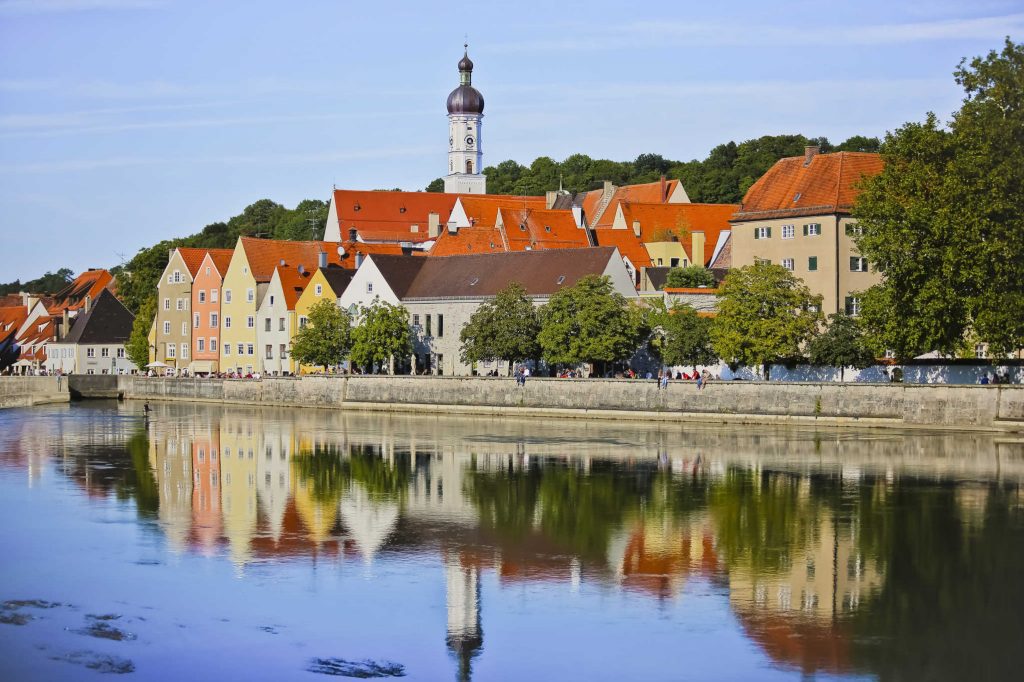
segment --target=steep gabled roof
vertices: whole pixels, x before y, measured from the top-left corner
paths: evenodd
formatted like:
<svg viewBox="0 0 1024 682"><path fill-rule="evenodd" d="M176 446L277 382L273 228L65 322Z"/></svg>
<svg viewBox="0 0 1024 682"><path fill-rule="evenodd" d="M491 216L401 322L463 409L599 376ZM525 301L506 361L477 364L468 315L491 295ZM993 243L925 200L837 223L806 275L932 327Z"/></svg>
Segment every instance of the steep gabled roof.
<svg viewBox="0 0 1024 682"><path fill-rule="evenodd" d="M577 227L573 216L570 210L514 209L501 208L500 213L511 251L575 248L584 248L591 246L587 231Z"/></svg>
<svg viewBox="0 0 1024 682"><path fill-rule="evenodd" d="M605 228L598 230L594 230L594 235L598 245L604 247L614 247L618 248L620 255L628 259L633 266L638 269L642 267L652 267L652 262L650 256L640 237L636 236L632 229L617 229Z"/></svg>
<svg viewBox="0 0 1024 682"><path fill-rule="evenodd" d="M318 241L291 241L264 239L249 237L241 237L242 245L245 251L251 273L257 282L269 282L273 275L274 270L281 266L281 261L286 266L295 268L302 264L309 272L318 267L319 255L322 251L327 254L328 264L339 264L338 244Z"/></svg>
<svg viewBox="0 0 1024 682"><path fill-rule="evenodd" d="M286 306L288 310L294 310L298 300L311 278L311 272L303 267L284 266L276 269L279 277Z"/></svg>
<svg viewBox="0 0 1024 682"><path fill-rule="evenodd" d="M635 203L624 202L620 205L627 230L632 231L633 221L639 221L641 229L640 241L645 244L666 240L667 232L672 232L689 256L693 258L692 239L693 232L704 232L705 239L704 266L709 264L720 234L731 229L729 221L739 206L732 204L703 204L687 203L667 204ZM597 235L598 242L606 228L600 231Z"/></svg>
<svg viewBox="0 0 1024 682"><path fill-rule="evenodd" d="M182 247L177 249L192 277L195 277L207 254L210 254L222 276L225 271L233 253L233 249L213 249Z"/></svg>
<svg viewBox="0 0 1024 682"><path fill-rule="evenodd" d="M589 227L593 228L610 227L614 219L618 205L623 202L638 203L660 204L667 203L669 198L679 189L680 180L665 180L663 184L660 180L655 182L613 187L611 197L602 211L600 207L605 193L605 189L599 189L587 192L582 197L580 202Z"/></svg>
<svg viewBox="0 0 1024 682"><path fill-rule="evenodd" d="M878 153L840 152L827 154L814 154L808 163L806 156L784 158L778 161L749 188L739 209L732 222L850 212L859 193L858 184L862 178L880 173L884 167L883 159Z"/></svg>
<svg viewBox="0 0 1024 682"><path fill-rule="evenodd" d="M336 297L340 297L345 290L355 274L354 270L345 268L338 266L330 266L327 268L318 269L323 275Z"/></svg>
<svg viewBox="0 0 1024 682"><path fill-rule="evenodd" d="M429 253L430 257L496 252L505 252L504 241L500 230L493 226L476 226L472 227L459 229L457 233L450 233L444 228Z"/></svg>
<svg viewBox="0 0 1024 682"><path fill-rule="evenodd" d="M474 226L486 227L495 225L499 209L544 209L546 205L546 199L542 196L484 195L459 195L459 202L467 217Z"/></svg>
<svg viewBox="0 0 1024 682"><path fill-rule="evenodd" d="M84 305L86 295L95 301L103 290L113 288L114 278L108 270L96 268L88 270L80 274L64 288L54 294L53 301L48 310L51 314L60 312L64 310L75 311Z"/></svg>
<svg viewBox="0 0 1024 682"><path fill-rule="evenodd" d="M102 290L90 309L77 317L69 333L60 343L77 344L119 344L127 341L131 333L134 317L122 303L108 290Z"/></svg>
<svg viewBox="0 0 1024 682"><path fill-rule="evenodd" d="M428 240L429 214L438 213L440 225L446 224L459 195L430 192L370 191L335 189L333 196L341 240L348 239L350 229L355 228L362 239L367 241L420 242ZM411 231L414 225L418 227L416 232Z"/></svg>
<svg viewBox="0 0 1024 682"><path fill-rule="evenodd" d="M373 255L426 255L423 251L406 248L397 243L368 243L348 240L338 244L331 244L337 254L339 245L345 252L336 259L329 260L329 264L338 264L342 267L355 271L361 257Z"/></svg>
<svg viewBox="0 0 1024 682"><path fill-rule="evenodd" d="M424 259L412 257L373 257L374 262L382 272L395 294L402 300L413 299L467 297L471 298L493 296L513 282L521 284L529 295L549 295L564 287L572 286L586 274L603 274L614 254L613 248L583 248L436 257Z"/></svg>

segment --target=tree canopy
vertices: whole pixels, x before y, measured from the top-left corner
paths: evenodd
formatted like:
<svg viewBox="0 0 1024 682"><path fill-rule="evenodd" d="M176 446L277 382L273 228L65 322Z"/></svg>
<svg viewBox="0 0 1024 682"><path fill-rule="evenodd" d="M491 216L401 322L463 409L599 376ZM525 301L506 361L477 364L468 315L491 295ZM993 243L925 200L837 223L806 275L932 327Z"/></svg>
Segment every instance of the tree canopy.
<svg viewBox="0 0 1024 682"><path fill-rule="evenodd" d="M864 333L857 320L843 313L829 315L826 330L812 339L808 345L808 357L812 364L841 368L841 379L845 368L850 367L861 369L873 365L875 361L875 354L869 346Z"/></svg>
<svg viewBox="0 0 1024 682"><path fill-rule="evenodd" d="M644 316L638 307L629 304L623 295L614 291L609 277L588 274L573 286L558 290L539 311L541 329L538 339L544 358L549 364L568 364L612 362L629 358L636 350L645 332Z"/></svg>
<svg viewBox="0 0 1024 682"><path fill-rule="evenodd" d="M707 269L699 265L691 265L684 268L675 267L670 269L667 274L666 281L666 287L680 288L713 287L715 283L714 275Z"/></svg>
<svg viewBox="0 0 1024 682"><path fill-rule="evenodd" d="M462 347L461 360L468 363L504 359L510 363L535 358L539 355L540 348L537 339L540 329L537 311L521 284L513 282L491 299L481 304L460 332Z"/></svg>
<svg viewBox="0 0 1024 682"><path fill-rule="evenodd" d="M738 203L751 184L780 159L789 156L802 156L806 145L816 144L822 147L822 152L839 151L877 151L880 144L877 138L854 136L835 147L825 137L809 138L802 135L774 135L738 143L730 142L715 146L704 160L681 161L668 159L657 153L645 153L630 161L614 161L606 159L594 159L584 154L572 154L560 162L546 156L538 157L528 167L514 160L506 160L482 170L487 177L488 192L496 194L541 195L560 186L569 191L575 192L599 189L606 179L617 185L654 182L664 175L670 179L681 179L692 202ZM426 191L442 192L444 185L442 177L427 184Z"/></svg>
<svg viewBox="0 0 1024 682"><path fill-rule="evenodd" d="M157 303L156 287L139 308L134 320L132 330L125 348L128 358L142 371L150 361L149 334L156 313Z"/></svg>
<svg viewBox="0 0 1024 682"><path fill-rule="evenodd" d="M854 209L864 233L856 239L859 249L881 273L884 281L865 294L862 314L876 345L893 350L901 358L932 351L955 354L972 332L989 343L992 354L1006 354L1024 345L1024 215L1020 208L1024 203L1024 47L1007 40L1002 51L960 63L954 80L965 89L966 99L946 127L932 113L921 123L909 123L887 135L882 153L887 165L882 173L867 181Z"/></svg>
<svg viewBox="0 0 1024 682"><path fill-rule="evenodd" d="M61 268L54 272L48 271L43 275L35 279L22 282L17 279L11 282L0 284L0 295L12 294L21 292L32 293L55 293L66 286L74 276L74 272L68 268Z"/></svg>
<svg viewBox="0 0 1024 682"><path fill-rule="evenodd" d="M407 309L403 306L390 304L376 298L369 307L360 307L357 326L352 330L351 358L353 363L364 368L372 368L375 364L382 366L397 357L406 357L412 355L412 340Z"/></svg>
<svg viewBox="0 0 1024 682"><path fill-rule="evenodd" d="M671 366L682 365L708 365L716 362L717 358L711 346L710 329L712 320L700 316L696 310L687 305L677 304L668 309L662 305L655 309L649 317L649 324L652 329L652 338L651 347L665 365Z"/></svg>
<svg viewBox="0 0 1024 682"><path fill-rule="evenodd" d="M776 361L798 357L802 346L814 333L821 318L820 308L822 300L821 295L813 295L802 281L780 265L760 262L755 264L732 270L720 286L718 313L711 328L712 347L718 356L728 362L754 366L764 364L767 376L767 366Z"/></svg>
<svg viewBox="0 0 1024 682"><path fill-rule="evenodd" d="M333 300L323 300L311 307L308 314L308 323L297 331L292 341L291 350L293 358L302 364L324 367L325 372L331 365L340 365L349 352L351 345L351 326L348 314L339 308Z"/></svg>

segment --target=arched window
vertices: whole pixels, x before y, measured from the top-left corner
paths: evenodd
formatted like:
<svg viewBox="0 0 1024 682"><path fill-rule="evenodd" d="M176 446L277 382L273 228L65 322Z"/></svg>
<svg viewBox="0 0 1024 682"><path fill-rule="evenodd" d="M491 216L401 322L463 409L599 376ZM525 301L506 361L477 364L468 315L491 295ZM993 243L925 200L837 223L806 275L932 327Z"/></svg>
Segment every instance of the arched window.
<svg viewBox="0 0 1024 682"><path fill-rule="evenodd" d="M469 174L473 174L473 163L471 159L467 159L466 162L466 173Z"/></svg>

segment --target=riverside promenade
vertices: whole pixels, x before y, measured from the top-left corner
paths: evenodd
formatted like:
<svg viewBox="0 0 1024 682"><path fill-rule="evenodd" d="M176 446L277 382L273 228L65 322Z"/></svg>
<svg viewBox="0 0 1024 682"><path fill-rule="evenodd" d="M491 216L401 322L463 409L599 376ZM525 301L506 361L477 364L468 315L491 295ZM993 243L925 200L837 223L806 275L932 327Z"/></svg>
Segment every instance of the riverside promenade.
<svg viewBox="0 0 1024 682"><path fill-rule="evenodd" d="M278 377L255 380L89 376L70 377L74 397L116 397L131 399L283 406L443 414L576 418L676 422L694 421L716 423L822 425L891 428L919 428L1024 432L1024 385L926 385L916 384L713 381L699 391L693 382L674 381L662 390L654 380L530 378L522 388L509 378L359 375L323 377Z"/></svg>

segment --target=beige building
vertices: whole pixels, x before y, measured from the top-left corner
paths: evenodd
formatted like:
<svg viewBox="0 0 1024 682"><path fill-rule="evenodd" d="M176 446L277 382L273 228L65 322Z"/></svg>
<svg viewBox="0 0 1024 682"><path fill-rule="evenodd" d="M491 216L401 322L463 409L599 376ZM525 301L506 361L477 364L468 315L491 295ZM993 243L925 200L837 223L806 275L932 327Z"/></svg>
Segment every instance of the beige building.
<svg viewBox="0 0 1024 682"><path fill-rule="evenodd" d="M158 297L154 328L154 342L153 351L154 359L166 363L174 371L186 370L191 364L192 332L193 324L192 311L192 282L198 268L207 253L207 249L177 248L170 252L168 263L158 283Z"/></svg>
<svg viewBox="0 0 1024 682"><path fill-rule="evenodd" d="M882 172L883 162L879 154L846 152L820 154L817 147L808 147L804 156L781 159L748 190L740 207L732 219L732 267L742 267L764 260L785 267L805 282L813 293L823 296L823 313L827 315L841 311L854 315L859 313L860 300L855 295L880 281L880 276L858 252L853 239L859 229L851 214L861 179Z"/></svg>

